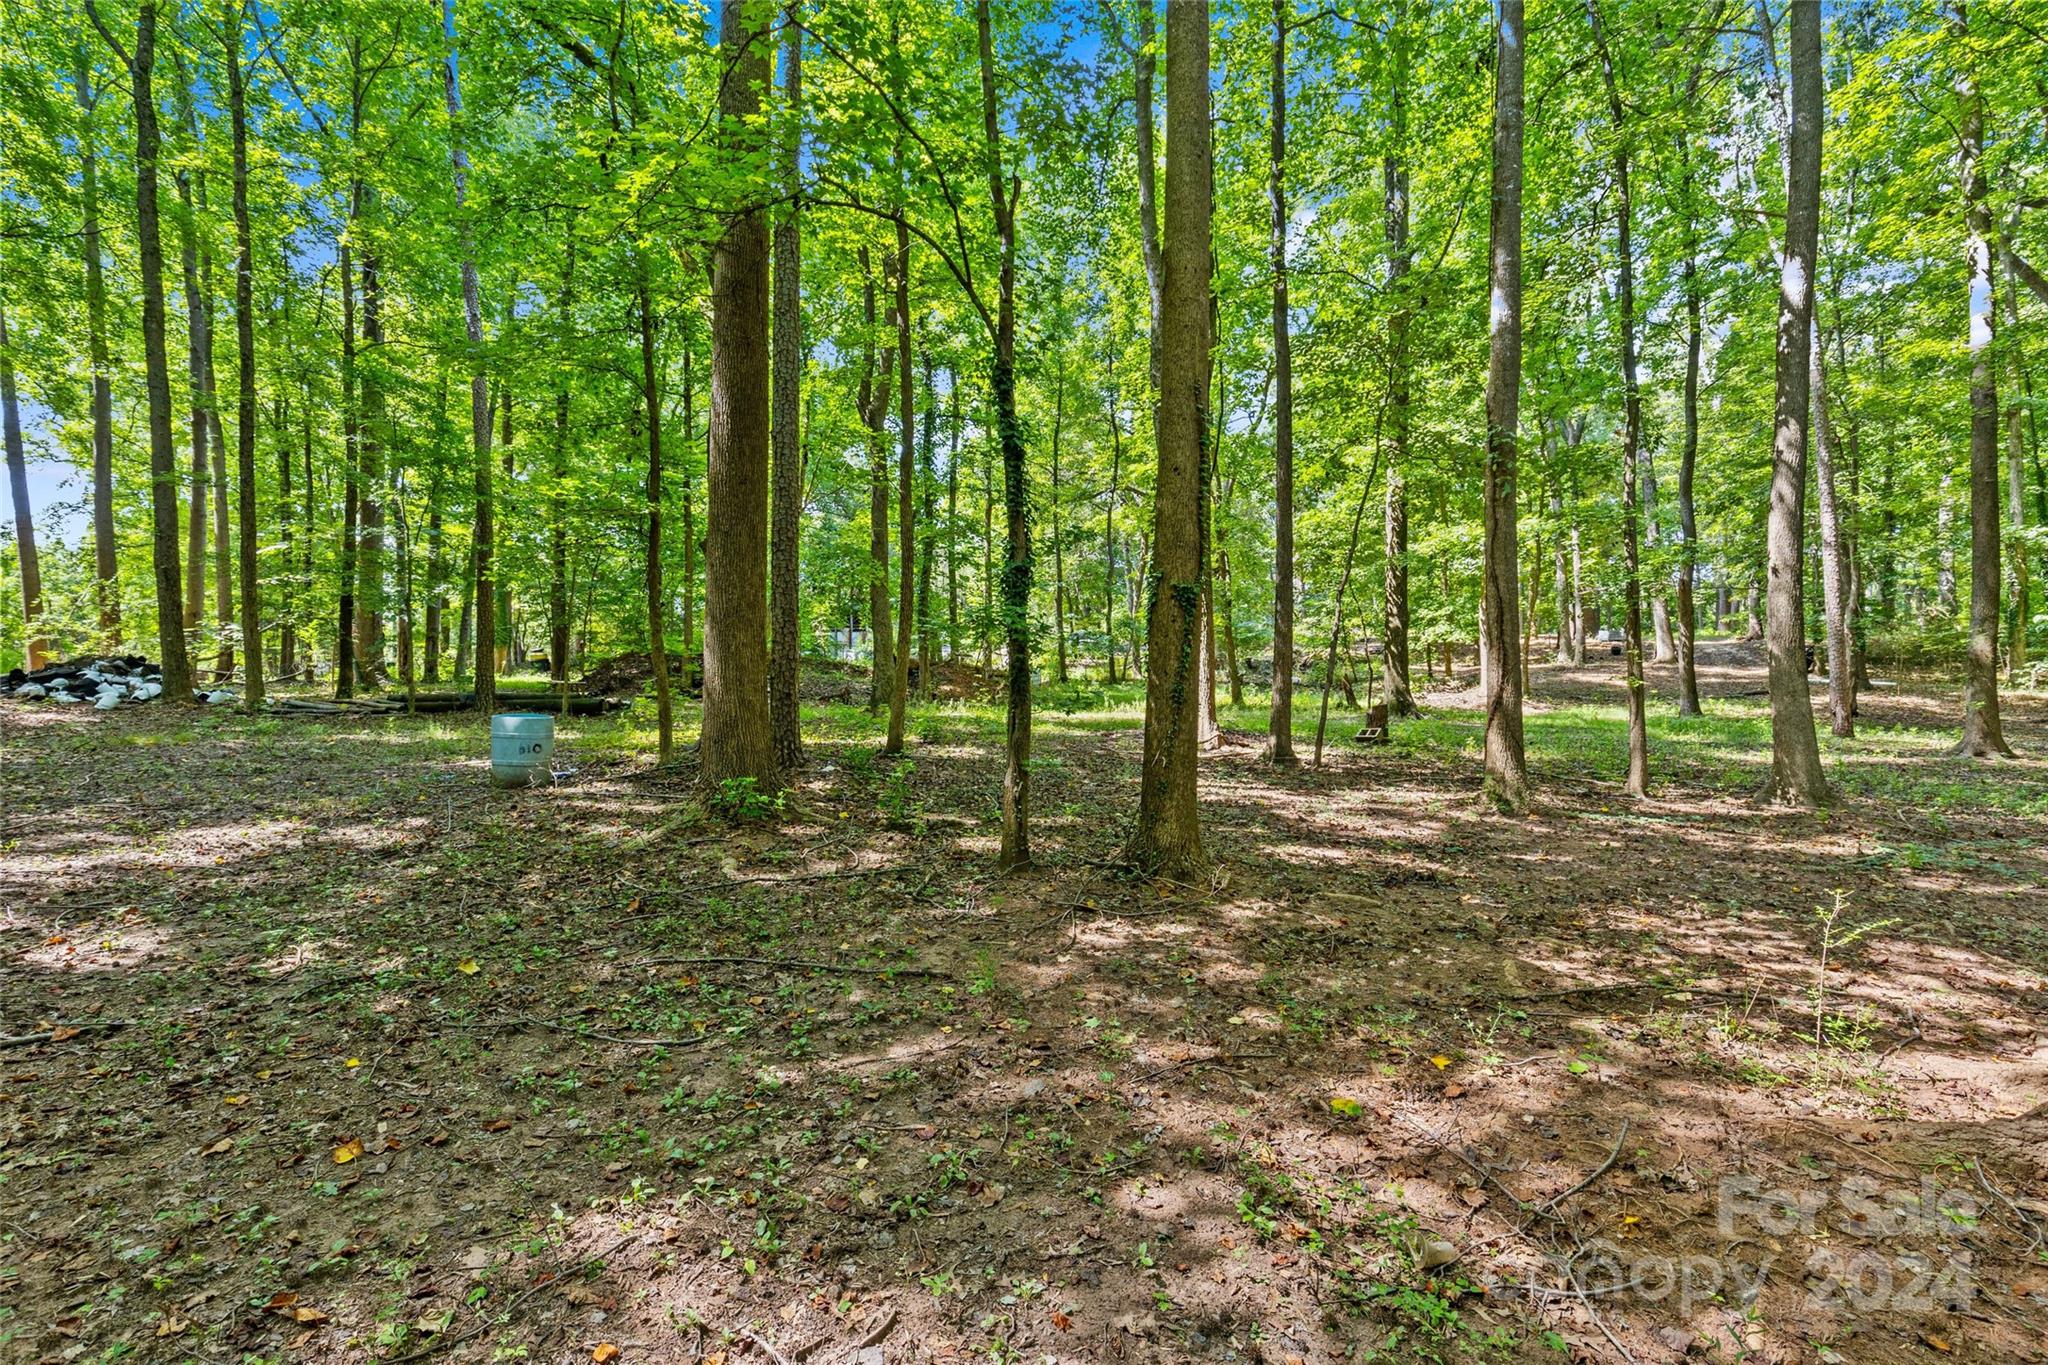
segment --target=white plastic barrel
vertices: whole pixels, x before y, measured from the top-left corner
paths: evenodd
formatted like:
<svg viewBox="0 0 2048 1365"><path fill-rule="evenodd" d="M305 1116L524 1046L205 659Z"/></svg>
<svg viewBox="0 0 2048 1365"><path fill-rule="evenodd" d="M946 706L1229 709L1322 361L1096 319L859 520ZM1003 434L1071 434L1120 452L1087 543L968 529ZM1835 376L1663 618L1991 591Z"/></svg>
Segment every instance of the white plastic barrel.
<svg viewBox="0 0 2048 1365"><path fill-rule="evenodd" d="M504 713L493 716L491 728L491 769L493 781L498 785L508 787L533 785L547 779L551 772L551 759L554 747L554 715L533 713Z"/></svg>

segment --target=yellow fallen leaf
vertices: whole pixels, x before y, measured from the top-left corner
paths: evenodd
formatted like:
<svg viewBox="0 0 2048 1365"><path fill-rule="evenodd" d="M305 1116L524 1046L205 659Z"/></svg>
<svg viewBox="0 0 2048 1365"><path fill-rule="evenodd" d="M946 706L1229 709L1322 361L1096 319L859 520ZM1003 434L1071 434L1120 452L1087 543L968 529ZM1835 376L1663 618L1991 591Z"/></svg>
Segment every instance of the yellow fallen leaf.
<svg viewBox="0 0 2048 1365"><path fill-rule="evenodd" d="M224 1097L223 1103L233 1106L237 1106L248 1103L249 1097L245 1094L235 1094Z"/></svg>
<svg viewBox="0 0 2048 1365"><path fill-rule="evenodd" d="M355 1057L351 1057L345 1060L345 1067L352 1069L361 1066L361 1060Z"/></svg>
<svg viewBox="0 0 2048 1365"><path fill-rule="evenodd" d="M592 1360L598 1365L604 1365L608 1362L615 1360L620 1354L619 1348L614 1344L608 1342L597 1345L592 1352Z"/></svg>
<svg viewBox="0 0 2048 1365"><path fill-rule="evenodd" d="M468 975L476 974L480 969L478 963L473 959L465 958L457 964L457 970L463 974Z"/></svg>
<svg viewBox="0 0 2048 1365"><path fill-rule="evenodd" d="M333 1161L337 1164L345 1164L362 1156L365 1150L362 1140L356 1138L336 1147L333 1152Z"/></svg>
<svg viewBox="0 0 2048 1365"><path fill-rule="evenodd" d="M1331 1110L1338 1115L1345 1117L1358 1117L1362 1112L1362 1107L1359 1101L1347 1096L1337 1096L1330 1099L1329 1104Z"/></svg>
<svg viewBox="0 0 2048 1365"><path fill-rule="evenodd" d="M1441 1070L1446 1068L1452 1064L1453 1059L1444 1055L1437 1055L1430 1058L1430 1060L1434 1066Z"/></svg>

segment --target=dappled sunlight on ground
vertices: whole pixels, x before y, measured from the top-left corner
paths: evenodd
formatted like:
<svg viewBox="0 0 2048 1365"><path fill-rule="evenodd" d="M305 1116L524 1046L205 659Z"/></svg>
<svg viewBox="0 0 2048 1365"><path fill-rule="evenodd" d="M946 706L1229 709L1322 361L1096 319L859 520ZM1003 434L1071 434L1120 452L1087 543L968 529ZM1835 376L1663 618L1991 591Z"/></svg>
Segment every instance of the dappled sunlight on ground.
<svg viewBox="0 0 2048 1365"><path fill-rule="evenodd" d="M1529 728L1538 812L1503 821L1477 801L1477 724L1443 691L1383 749L1332 741L1322 769L1271 770L1249 706L1203 767L1207 881L1150 884L1120 868L1140 758L1134 690L1075 689L1039 712L1035 870L994 874L1001 715L978 705L915 707L904 757L878 756L878 720L856 707L812 708L811 765L775 820L734 828L696 803L690 769L655 771L643 716L564 724L560 786L492 790L477 728L440 717L294 722L136 708L101 718L6 708L8 773L47 797L7 816L0 880L8 1068L0 1131L19 1315L0 1324L37 1350L351 1362L437 1349L449 1359L727 1359L1110 1360L1563 1359L1677 1358L1672 1331L1784 1360L1854 1332L1854 1360L1925 1359L1931 1334L1987 1359L2030 1359L2048 1322L2048 1280L2027 1254L2048 1172L2048 737L2033 701L2011 707L2019 764L1954 763L1941 733L1875 728L1945 701L1885 693L1856 741L1824 741L1846 799L1823 817L1757 807L1759 676L1733 648L1705 669L1711 716L1690 723L1653 711L1653 798L1624 798L1615 667L1539 668ZM1876 1239L1729 1210L1728 1180L1827 1201L1858 1180L1898 1194L1931 1179L1975 1193L1976 1212ZM1967 1296L1848 1309L1818 1291L1844 1248L1963 1273ZM1687 1259L1717 1287L1658 1296L1587 1278L1605 1255L1639 1278ZM1840 888L1842 942L1820 972L1820 921Z"/></svg>

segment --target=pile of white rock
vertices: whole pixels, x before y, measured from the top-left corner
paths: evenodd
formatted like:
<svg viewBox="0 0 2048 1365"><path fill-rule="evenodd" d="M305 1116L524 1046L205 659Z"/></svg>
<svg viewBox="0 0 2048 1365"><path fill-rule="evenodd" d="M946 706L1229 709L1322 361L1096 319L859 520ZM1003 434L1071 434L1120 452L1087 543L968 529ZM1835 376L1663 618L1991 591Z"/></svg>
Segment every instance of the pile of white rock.
<svg viewBox="0 0 2048 1365"><path fill-rule="evenodd" d="M60 704L90 704L97 710L110 710L123 704L148 702L163 693L162 668L138 655L69 661L30 671L17 668L0 679L0 694L26 701L43 701Z"/></svg>

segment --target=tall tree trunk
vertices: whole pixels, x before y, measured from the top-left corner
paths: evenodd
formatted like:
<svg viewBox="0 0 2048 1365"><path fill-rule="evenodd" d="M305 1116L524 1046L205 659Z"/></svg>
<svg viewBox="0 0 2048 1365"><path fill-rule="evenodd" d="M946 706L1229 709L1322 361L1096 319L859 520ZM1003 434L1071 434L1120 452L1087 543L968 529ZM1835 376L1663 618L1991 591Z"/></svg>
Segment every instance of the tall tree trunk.
<svg viewBox="0 0 2048 1365"><path fill-rule="evenodd" d="M1389 716L1408 717L1416 714L1410 675L1408 527L1408 509L1404 474L1407 467L1410 420L1409 368L1406 340L1410 317L1402 285L1408 270L1409 181L1406 164L1408 58L1405 32L1406 0L1396 0L1389 40L1393 73L1390 87L1392 147L1384 163L1384 198L1387 290L1392 300L1389 317L1388 362L1389 455L1386 477L1383 535L1384 660Z"/></svg>
<svg viewBox="0 0 2048 1365"><path fill-rule="evenodd" d="M959 374L949 367L949 392L946 551L948 602L946 656L949 661L957 661L960 644L959 621L960 598L958 566L959 523L958 519L959 465L961 426L960 404L961 386Z"/></svg>
<svg viewBox="0 0 2048 1365"><path fill-rule="evenodd" d="M997 585L994 564L993 512L995 504L993 443L984 442L983 477L984 509L982 542L983 556L983 606L981 626L982 669L985 678L993 671L993 626L997 619L996 597Z"/></svg>
<svg viewBox="0 0 2048 1365"><path fill-rule="evenodd" d="M1516 484L1521 357L1524 14L1522 0L1501 0L1495 84L1491 224L1491 330L1486 395L1487 429L1483 502L1485 543L1482 637L1490 665L1486 681L1485 788L1488 798L1504 813L1521 814L1528 806L1528 780L1523 738L1523 677L1518 616L1520 606Z"/></svg>
<svg viewBox="0 0 2048 1365"><path fill-rule="evenodd" d="M2006 406L2008 502L2015 598L2007 657L2008 674L2017 679L2028 663L2028 628L2031 611L2031 577L2026 535L2027 530L2025 464L2025 447L2022 424L2023 396L2028 397L2024 360L2016 341L2019 325L2018 299L2011 251L2005 252L2007 324L2016 342L2010 346L2013 377Z"/></svg>
<svg viewBox="0 0 2048 1365"><path fill-rule="evenodd" d="M233 673L235 617L230 574L228 490L224 428L220 413L213 344L215 311L212 252L198 241L198 218L210 212L204 166L194 173L179 172L178 181L184 212L183 262L192 353L194 491L188 534L189 578L187 582L188 630L201 628L209 565L214 591L214 615L218 644L215 675L225 682ZM203 157L204 146L192 98L192 80L178 48L172 50L179 77L178 110L196 155ZM212 538L210 561L206 550L209 513Z"/></svg>
<svg viewBox="0 0 2048 1365"><path fill-rule="evenodd" d="M475 690L478 708L488 726L495 711L497 641L494 602L494 470L491 459L492 434L490 400L484 365L481 300L474 244L474 225L467 206L469 166L459 85L456 16L456 0L443 0L444 35L448 48L444 69L444 96L450 124L450 145L466 335L469 349L474 484L473 591Z"/></svg>
<svg viewBox="0 0 2048 1365"><path fill-rule="evenodd" d="M79 137L82 209L81 242L84 264L92 422L92 513L95 577L95 601L100 648L113 651L121 642L121 608L112 500L112 418L111 373L105 313L106 303L99 215L96 115L98 99L93 90L92 71L82 36L76 51L76 95L81 114Z"/></svg>
<svg viewBox="0 0 2048 1365"><path fill-rule="evenodd" d="M265 658L261 630L255 461L257 402L252 231L249 206L246 92L241 62L243 9L232 1L223 7L224 43L232 135L232 210L236 236L235 292L238 381L236 483L241 645L245 672L244 705L253 714L263 703Z"/></svg>
<svg viewBox="0 0 2048 1365"><path fill-rule="evenodd" d="M555 425L551 448L549 520L550 524L549 657L551 679L564 685L568 681L571 610L568 580L568 534L565 490L569 474L569 437L572 397L569 379L576 236L574 218L564 218L564 265L558 297L557 345L562 367L555 396Z"/></svg>
<svg viewBox="0 0 2048 1365"><path fill-rule="evenodd" d="M991 384L997 440L1002 455L1007 542L1003 578L1003 612L1007 658L1005 772L1001 801L1001 838L997 865L1006 872L1030 865L1030 756L1032 732L1032 691L1029 604L1033 578L1026 454L1015 394L1016 274L1015 208L1022 180L1013 173L1006 184L998 100L990 0L976 0L976 18L983 119L983 148L998 248L998 291L991 369Z"/></svg>
<svg viewBox="0 0 2048 1365"><path fill-rule="evenodd" d="M296 670L298 593L296 583L295 517L292 503L293 487L292 439L290 403L280 376L273 402L273 425L277 443L278 509L280 552L283 570L278 576L279 589L278 676L289 681Z"/></svg>
<svg viewBox="0 0 2048 1365"><path fill-rule="evenodd" d="M1213 342L1220 333L1219 304L1212 281L1210 293L1211 391L1215 399L1214 421L1205 421L1205 463L1199 486L1201 497L1199 513L1204 549L1204 561L1200 608L1202 644L1198 656L1200 672L1198 694L1198 747L1205 752L1222 747L1222 737L1217 708L1218 659L1215 602L1216 568L1223 540L1216 532L1213 492L1220 466L1221 436L1227 423L1221 351Z"/></svg>
<svg viewBox="0 0 2048 1365"><path fill-rule="evenodd" d="M1997 649L2000 630L1999 418L1992 356L1995 324L1990 214L1983 166L1983 101L1974 71L1966 71L1960 82L1962 176L1965 200L1969 278L1969 350L1972 362L1970 454L1971 590L1961 738L1956 752L1969 757L2012 756L2003 734L1999 707ZM1967 22L1961 0L1955 6L1958 51L1969 53Z"/></svg>
<svg viewBox="0 0 2048 1365"><path fill-rule="evenodd" d="M1052 523L1052 543L1055 565L1054 619L1055 629L1055 680L1064 685L1068 680L1067 634L1065 612L1065 580L1062 530L1060 516L1062 480L1060 458L1064 424L1065 368L1063 354L1055 362L1055 412L1051 444L1051 479L1048 491L1048 500Z"/></svg>
<svg viewBox="0 0 2048 1365"><path fill-rule="evenodd" d="M434 685L440 682L442 657L445 646L446 576L442 506L444 492L443 467L438 458L432 467L428 501L428 593L425 611L424 681ZM439 377L434 430L438 449L445 449L444 441L447 430L447 385L444 371Z"/></svg>
<svg viewBox="0 0 2048 1365"><path fill-rule="evenodd" d="M915 614L917 625L920 675L919 694L928 700L936 697L935 649L931 595L935 541L935 462L937 431L937 399L935 377L929 349L921 351L925 402L919 446L918 481L920 502L917 563L918 576Z"/></svg>
<svg viewBox="0 0 2048 1365"><path fill-rule="evenodd" d="M1686 314L1686 369L1683 394L1683 442L1678 480L1681 547L1676 590L1678 618L1678 714L1687 717L1702 715L1696 669L1694 583L1697 568L1698 534L1694 496L1694 482L1699 444L1699 393L1703 346L1702 301L1698 269L1699 246L1690 135L1682 130L1678 135L1686 251L1682 266L1682 285ZM1696 65L1687 92L1696 95L1700 69Z"/></svg>
<svg viewBox="0 0 2048 1365"><path fill-rule="evenodd" d="M862 417L867 430L869 473L870 553L868 602L871 655L869 710L892 709L895 680L894 637L890 622L888 583L889 551L889 485L886 440L886 423L895 371L894 348L884 350L878 343L876 293L865 246L859 254L863 277L863 313L867 336L859 399ZM877 354L882 358L879 386L874 379Z"/></svg>
<svg viewBox="0 0 2048 1365"><path fill-rule="evenodd" d="M193 679L182 626L183 596L180 572L177 482L172 426L172 401L166 338L166 317L158 201L158 164L161 142L153 84L157 21L155 4L139 7L134 55L124 57L131 79L136 129L136 201L150 451L153 562L160 659L166 696L174 703L191 704ZM123 49L101 22L96 6L88 0L87 12L115 52Z"/></svg>
<svg viewBox="0 0 2048 1365"><path fill-rule="evenodd" d="M1294 661L1294 608L1293 407L1287 252L1288 214L1285 181L1288 0L1274 0L1270 93L1270 151L1269 184L1271 242L1273 355L1275 394L1275 547L1273 653L1273 676L1269 724L1271 762L1288 768L1299 764L1292 743L1292 700Z"/></svg>
<svg viewBox="0 0 2048 1365"><path fill-rule="evenodd" d="M659 763L668 763L673 756L673 688L666 646L666 592L663 580L662 541L663 485L662 407L656 346L656 328L647 263L644 256L637 261L637 291L642 419L647 435L645 591L650 668L656 696Z"/></svg>
<svg viewBox="0 0 2048 1365"><path fill-rule="evenodd" d="M14 362L4 312L0 312L0 428L4 428L4 448L12 505L15 537L21 584L27 666L32 670L42 667L47 660L47 639L39 628L42 615L40 568L27 477Z"/></svg>
<svg viewBox="0 0 2048 1365"><path fill-rule="evenodd" d="M904 746L905 715L910 687L908 673L913 642L916 541L913 492L915 453L915 387L912 380L912 323L909 310L910 253L907 220L900 212L896 222L895 285L894 312L897 348L899 445L896 487L897 543L897 585L894 683L891 690L889 723L883 754L901 754Z"/></svg>
<svg viewBox="0 0 2048 1365"><path fill-rule="evenodd" d="M374 688L388 680L383 629L386 600L386 562L382 487L386 479L385 453L389 444L390 422L382 373L384 344L382 271L375 236L380 198L374 187L365 187L364 214L357 228L364 244L360 256L361 309L363 350L358 374L361 421L359 440L355 653L358 682Z"/></svg>
<svg viewBox="0 0 2048 1365"><path fill-rule="evenodd" d="M1118 680L1117 664L1119 649L1116 628L1117 582L1116 538L1116 510L1120 494L1122 456L1119 412L1120 394L1114 375L1114 343L1107 349L1106 367L1109 391L1108 425L1110 429L1112 464L1104 514L1104 551L1105 573L1104 600L1104 631L1107 681L1113 686Z"/></svg>
<svg viewBox="0 0 2048 1365"><path fill-rule="evenodd" d="M1854 679L1848 631L1849 593L1843 515L1838 501L1835 458L1837 447L1830 412L1824 348L1815 305L1808 343L1813 458L1821 548L1819 567L1831 726L1835 736L1853 735ZM1775 68L1775 37L1768 3L1759 3L1757 13L1772 106L1780 138L1782 167L1790 185L1792 144L1786 98ZM1816 237L1815 264L1817 269L1818 245Z"/></svg>
<svg viewBox="0 0 2048 1365"><path fill-rule="evenodd" d="M186 532L183 616L186 632L194 634L204 628L206 606L208 507L210 487L209 434L212 393L209 378L211 370L210 301L201 283L196 207L190 170L178 166L172 173L180 209L178 220L182 277L187 317L187 372L190 407L190 469ZM191 78L175 45L171 50L177 82L173 110L196 144L199 137L192 107Z"/></svg>
<svg viewBox="0 0 2048 1365"><path fill-rule="evenodd" d="M1848 621L1848 562L1842 527L1843 518L1837 497L1835 453L1838 448L1829 409L1825 371L1819 360L1820 338L1816 329L1809 340L1815 357L1810 374L1816 489L1818 494L1825 654L1827 660L1829 705L1832 733L1841 738L1854 734L1854 680Z"/></svg>
<svg viewBox="0 0 2048 1365"><path fill-rule="evenodd" d="M769 250L763 209L748 206L729 216L712 258L713 362L706 521L704 669L700 781L712 793L727 781L752 778L764 791L778 787L779 771L768 713L766 600L770 361L768 339ZM727 71L719 86L720 142L735 163L749 159L760 136L755 124L769 77L768 6L761 0L730 0L721 12L719 52Z"/></svg>
<svg viewBox="0 0 2048 1365"><path fill-rule="evenodd" d="M1555 637L1554 661L1561 665L1571 664L1571 600L1569 576L1569 553L1572 532L1564 527L1564 503L1561 491L1553 491L1550 501L1551 514L1559 529L1553 539L1552 554L1553 599L1557 622ZM1552 436L1547 439L1554 448L1556 438ZM1552 464L1555 468L1555 453L1553 448Z"/></svg>
<svg viewBox="0 0 2048 1365"><path fill-rule="evenodd" d="M1626 791L1633 796L1645 796L1648 788L1646 700L1643 667L1638 488L1639 464L1643 438L1635 317L1629 134L1617 73L1596 0L1587 0L1589 18L1600 57L1616 146L1613 155L1616 195L1618 276L1617 305L1620 318L1620 348L1624 387L1624 431L1622 512L1625 571L1625 680L1628 721L1628 757Z"/></svg>
<svg viewBox="0 0 2048 1365"><path fill-rule="evenodd" d="M313 477L313 400L310 379L303 385L301 425L301 534L299 538L300 557L297 584L299 592L310 594L313 581L315 545L315 487ZM314 679L317 645L315 636L307 636L299 642L304 658L304 680L310 684Z"/></svg>
<svg viewBox="0 0 2048 1365"><path fill-rule="evenodd" d="M337 249L341 290L341 376L344 456L343 461L344 501L338 556L339 573L335 657L335 695L338 700L353 697L357 679L355 611L359 515L360 429L357 398L356 301L353 249L346 234ZM351 187L349 217L352 223L361 199L360 183Z"/></svg>
<svg viewBox="0 0 2048 1365"><path fill-rule="evenodd" d="M1154 499L1153 567L1147 579L1147 690L1139 812L1129 852L1133 863L1154 873L1189 881L1205 868L1197 795L1198 698L1202 592L1207 569L1202 486L1207 468L1212 178L1209 97L1209 6L1206 0L1183 0L1167 9L1168 141L1165 244L1159 327L1158 465Z"/></svg>
<svg viewBox="0 0 2048 1365"><path fill-rule="evenodd" d="M1148 2L1138 6L1133 82L1141 253L1146 275L1148 295L1148 358L1150 391L1156 400L1160 379L1161 318L1163 275L1156 196L1156 166L1154 88L1157 61L1154 5Z"/></svg>
<svg viewBox="0 0 2048 1365"><path fill-rule="evenodd" d="M684 451L682 500L683 536L683 580L681 594L682 653L687 667L699 655L696 629L697 559L699 547L695 515L695 487L689 460L696 443L694 428L694 374L692 364L692 333L689 310L685 310L681 319L681 363L683 438L682 447Z"/></svg>
<svg viewBox="0 0 2048 1365"><path fill-rule="evenodd" d="M1675 662L1677 652L1668 599L1662 589L1661 578L1654 577L1650 580L1653 662L1667 664ZM1647 445L1642 453L1640 483L1646 548L1653 552L1662 542L1662 526L1659 514L1659 495L1654 457Z"/></svg>
<svg viewBox="0 0 2048 1365"><path fill-rule="evenodd" d="M1830 795L1821 767L1806 671L1802 572L1806 471L1811 391L1811 343L1821 161L1820 7L1793 5L1789 15L1791 88L1786 222L1776 352L1776 403L1773 472L1768 519L1768 608L1766 626L1773 741L1772 799L1802 806L1820 805Z"/></svg>
<svg viewBox="0 0 2048 1365"><path fill-rule="evenodd" d="M800 540L804 472L799 428L803 358L800 231L801 65L803 33L792 12L782 28L784 128L781 150L781 180L788 202L779 210L773 233L773 291L771 427L770 597L771 635L768 680L772 737L777 761L786 773L795 773L803 763L799 700L801 648L800 629Z"/></svg>

